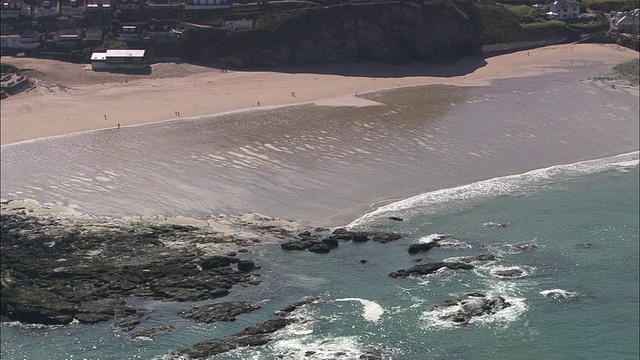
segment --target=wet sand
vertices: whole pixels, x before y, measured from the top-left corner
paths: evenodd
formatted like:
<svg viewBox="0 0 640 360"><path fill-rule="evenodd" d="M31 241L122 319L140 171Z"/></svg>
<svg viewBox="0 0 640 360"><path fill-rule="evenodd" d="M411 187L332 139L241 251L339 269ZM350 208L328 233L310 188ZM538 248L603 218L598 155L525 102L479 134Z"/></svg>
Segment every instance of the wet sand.
<svg viewBox="0 0 640 360"><path fill-rule="evenodd" d="M314 225L343 225L383 204L424 192L545 167L638 151L638 90L620 85L613 89L605 82L586 80L606 73L612 64L584 59L582 65L567 62L550 73L492 81L490 86L455 86L441 85L403 88L359 95L359 106L307 105L258 110L186 121L168 122L46 139L2 147L2 199L33 198L49 206L56 204L72 207L80 212L102 216L153 215L200 217L214 217L221 213L257 212Z"/></svg>

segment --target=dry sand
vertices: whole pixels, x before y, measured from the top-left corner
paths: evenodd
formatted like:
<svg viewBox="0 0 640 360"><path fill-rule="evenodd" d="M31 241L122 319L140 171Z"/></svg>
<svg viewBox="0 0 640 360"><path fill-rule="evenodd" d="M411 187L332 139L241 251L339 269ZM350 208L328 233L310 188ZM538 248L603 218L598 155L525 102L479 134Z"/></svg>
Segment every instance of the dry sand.
<svg viewBox="0 0 640 360"><path fill-rule="evenodd" d="M534 75L563 70L562 66L570 62L586 62L595 61L613 64L639 58L637 52L614 45L590 44L571 44L553 46L483 59L466 59L447 66L421 64L402 66L362 63L280 68L269 71L230 71L223 73L218 69L188 64L161 63L152 65L152 72L148 75L114 74L89 70L87 66L50 60L22 58L1 58L3 62L28 70L24 73L34 80L35 87L25 92L1 101L1 145L51 136L121 126L126 126L256 108L259 102L261 107L268 107L312 102L326 104L358 106L367 100L356 98L354 94L398 87L433 84L445 84L465 86L487 84L490 80Z"/></svg>

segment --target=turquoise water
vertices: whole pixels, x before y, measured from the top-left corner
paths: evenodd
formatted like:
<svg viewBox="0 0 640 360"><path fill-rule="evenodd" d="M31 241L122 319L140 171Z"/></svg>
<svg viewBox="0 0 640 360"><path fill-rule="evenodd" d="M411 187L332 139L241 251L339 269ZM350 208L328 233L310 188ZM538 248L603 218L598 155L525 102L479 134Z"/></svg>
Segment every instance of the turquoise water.
<svg viewBox="0 0 640 360"><path fill-rule="evenodd" d="M343 244L329 254L281 251L277 246L260 249L256 260L262 267L262 284L256 287L237 288L227 300L266 300L259 311L243 315L235 323L210 325L194 324L175 315L177 311L193 304L135 303L153 311L137 330L172 323L177 330L156 337L154 341L131 341L127 334L112 329L109 324L87 326L78 324L62 327L29 328L14 324L2 324L2 359L152 359L197 342L232 334L247 326L273 317L272 312L307 295L321 295L321 300L295 313L302 321L278 333L275 341L262 347L234 351L215 358L224 359L335 359L355 359L369 350L391 359L638 359L639 338L639 175L637 157L636 153L626 156L551 168L430 193L389 205L354 222L353 228L406 232L407 237L392 244ZM505 297L513 306L493 315L475 319L467 326L452 326L440 319L432 306L470 291ZM449 271L421 278L394 279L387 276L390 272L415 265L414 259L435 260L490 252L498 257L497 261L478 266L472 271ZM458 241L453 246L434 249L427 253L409 255L406 251L408 244L420 241L432 234L447 234ZM515 280L492 276L492 270L512 267L520 268L526 275ZM528 244L529 250L516 251L511 245ZM499 228L483 226L488 221L507 225ZM390 214L405 218L403 222L389 221Z"/></svg>

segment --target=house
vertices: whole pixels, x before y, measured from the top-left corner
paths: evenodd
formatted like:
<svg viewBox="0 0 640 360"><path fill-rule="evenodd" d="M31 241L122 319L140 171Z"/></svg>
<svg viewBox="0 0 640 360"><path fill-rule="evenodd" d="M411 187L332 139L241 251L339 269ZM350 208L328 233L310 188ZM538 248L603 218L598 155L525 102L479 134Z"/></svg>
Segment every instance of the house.
<svg viewBox="0 0 640 360"><path fill-rule="evenodd" d="M173 23L169 20L157 20L153 19L149 21L148 28L146 32L145 40L152 42L159 43L177 42L177 32Z"/></svg>
<svg viewBox="0 0 640 360"><path fill-rule="evenodd" d="M616 27L619 33L624 33L638 34L639 22L640 10L636 9L621 17L616 23Z"/></svg>
<svg viewBox="0 0 640 360"><path fill-rule="evenodd" d="M143 10L144 0L121 0L119 5L119 9L124 12L137 12Z"/></svg>
<svg viewBox="0 0 640 360"><path fill-rule="evenodd" d="M577 0L557 0L549 5L549 12L547 13L551 18L564 19L571 19L578 18L580 13L579 5Z"/></svg>
<svg viewBox="0 0 640 360"><path fill-rule="evenodd" d="M1 47L4 49L25 50L23 51L35 50L39 48L42 43L44 36L30 29L21 35L9 35L0 37L2 39L1 43Z"/></svg>
<svg viewBox="0 0 640 360"><path fill-rule="evenodd" d="M127 50L108 50L104 53L93 53L91 57L92 69L97 70L116 70L139 69L143 69L148 66L148 62L145 50L125 49Z"/></svg>
<svg viewBox="0 0 640 360"><path fill-rule="evenodd" d="M20 35L3 35L1 36L0 37L0 48L3 49L18 49L20 45Z"/></svg>
<svg viewBox="0 0 640 360"><path fill-rule="evenodd" d="M105 33L101 30L96 28L91 28L93 29L87 29L85 32L84 40L88 42L97 42L101 41Z"/></svg>
<svg viewBox="0 0 640 360"><path fill-rule="evenodd" d="M120 41L129 42L138 42L142 40L141 34L141 30L140 26L136 25L123 25L114 35L116 40Z"/></svg>
<svg viewBox="0 0 640 360"><path fill-rule="evenodd" d="M38 45L42 43L44 39L44 34L41 34L32 29L27 29L20 37L20 42L24 44L38 44Z"/></svg>
<svg viewBox="0 0 640 360"><path fill-rule="evenodd" d="M60 14L67 17L72 18L83 18L85 11L85 4L84 0L60 0Z"/></svg>
<svg viewBox="0 0 640 360"><path fill-rule="evenodd" d="M56 17L58 13L58 0L36 0L36 4L33 8L33 13L35 18L50 17Z"/></svg>
<svg viewBox="0 0 640 360"><path fill-rule="evenodd" d="M252 29L254 26L254 20L248 20L244 19L240 20L224 21L224 27L230 29Z"/></svg>
<svg viewBox="0 0 640 360"><path fill-rule="evenodd" d="M202 10L211 9L230 8L232 3L228 0L185 0L185 4L184 9L189 10Z"/></svg>
<svg viewBox="0 0 640 360"><path fill-rule="evenodd" d="M86 7L86 11L89 12L93 12L108 11L110 8L110 0L88 0L87 6Z"/></svg>
<svg viewBox="0 0 640 360"><path fill-rule="evenodd" d="M53 37L53 42L55 43L56 47L70 49L78 47L80 43L81 38L81 34L78 30L72 29L63 29L56 32Z"/></svg>
<svg viewBox="0 0 640 360"><path fill-rule="evenodd" d="M0 3L0 18L2 19L17 18L21 16L26 17L30 16L30 5L25 4L23 0L5 0Z"/></svg>

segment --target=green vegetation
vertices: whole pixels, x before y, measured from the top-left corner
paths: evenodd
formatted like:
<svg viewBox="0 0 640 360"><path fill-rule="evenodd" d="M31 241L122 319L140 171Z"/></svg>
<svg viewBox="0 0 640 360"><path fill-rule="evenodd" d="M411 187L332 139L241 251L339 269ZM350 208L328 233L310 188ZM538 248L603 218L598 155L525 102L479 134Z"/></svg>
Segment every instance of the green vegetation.
<svg viewBox="0 0 640 360"><path fill-rule="evenodd" d="M593 33L601 31L605 31L609 29L609 21L604 14L600 12L594 18L583 19L579 22L572 23L567 26L570 28L579 31L582 33Z"/></svg>
<svg viewBox="0 0 640 360"><path fill-rule="evenodd" d="M580 35L577 30L569 29L564 22L556 20L541 22L533 22L522 26L518 13L524 13L526 9L522 6L512 7L496 3L485 3L477 5L479 9L483 26L481 40L483 45L517 42L534 41L565 38L574 39Z"/></svg>
<svg viewBox="0 0 640 360"><path fill-rule="evenodd" d="M530 6L524 5L511 5L505 4L505 7L510 11L517 15L520 22L534 22L539 16L538 12Z"/></svg>
<svg viewBox="0 0 640 360"><path fill-rule="evenodd" d="M638 86L640 83L640 61L637 59L626 62L613 66L611 73L606 76L594 78L597 80L607 80L612 81L614 80L621 81L633 86Z"/></svg>
<svg viewBox="0 0 640 360"><path fill-rule="evenodd" d="M639 7L639 0L582 0L581 3L581 9L583 6L595 11L601 11L605 12L614 11L629 11L638 7Z"/></svg>

